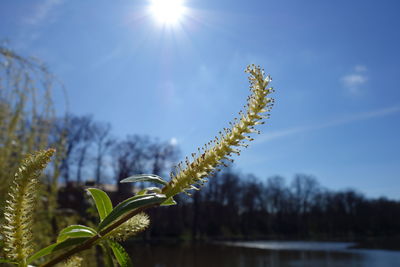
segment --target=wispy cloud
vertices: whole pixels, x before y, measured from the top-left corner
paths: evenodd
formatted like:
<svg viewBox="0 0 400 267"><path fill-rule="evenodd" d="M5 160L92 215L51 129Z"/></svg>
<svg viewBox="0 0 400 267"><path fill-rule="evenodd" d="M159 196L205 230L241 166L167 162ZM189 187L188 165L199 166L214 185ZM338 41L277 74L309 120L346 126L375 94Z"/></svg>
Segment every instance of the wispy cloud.
<svg viewBox="0 0 400 267"><path fill-rule="evenodd" d="M397 106L389 107L377 110L369 111L360 113L352 114L348 116L340 118L335 119L327 122L311 125L295 127L291 128L268 133L264 134L259 138L257 138L255 142L260 143L266 142L274 139L279 138L295 135L295 134L307 132L327 128L334 127L354 122L359 121L366 120L379 117L382 117L399 112L400 112L400 105Z"/></svg>
<svg viewBox="0 0 400 267"><path fill-rule="evenodd" d="M24 17L24 22L30 25L37 25L39 24L48 18L50 14L54 11L55 8L63 3L63 0L46 0L35 6L30 14L30 15L25 18Z"/></svg>
<svg viewBox="0 0 400 267"><path fill-rule="evenodd" d="M345 75L340 79L344 86L350 93L354 95L362 93L361 92L361 86L362 86L368 81L368 77L366 73L367 71L367 67L363 65L356 65L352 73Z"/></svg>
<svg viewBox="0 0 400 267"><path fill-rule="evenodd" d="M356 65L354 69L356 72L365 72L367 71L367 67L364 65Z"/></svg>

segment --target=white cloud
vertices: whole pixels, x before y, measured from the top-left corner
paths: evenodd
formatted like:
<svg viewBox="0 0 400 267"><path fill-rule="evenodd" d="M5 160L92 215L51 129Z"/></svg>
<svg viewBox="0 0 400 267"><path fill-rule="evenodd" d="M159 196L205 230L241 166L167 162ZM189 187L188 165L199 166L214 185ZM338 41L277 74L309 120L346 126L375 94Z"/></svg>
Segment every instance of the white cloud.
<svg viewBox="0 0 400 267"><path fill-rule="evenodd" d="M356 65L353 72L349 74L344 76L340 79L344 86L351 94L356 95L362 93L361 88L368 80L368 76L366 74L367 71L367 67L363 65Z"/></svg>
<svg viewBox="0 0 400 267"><path fill-rule="evenodd" d="M367 67L364 65L356 65L354 69L356 72L363 72L367 71Z"/></svg>
<svg viewBox="0 0 400 267"><path fill-rule="evenodd" d="M360 92L360 86L361 86L366 83L368 79L365 75L359 74L350 74L350 75L343 76L341 80L344 85L349 91L350 93L355 94L359 94Z"/></svg>
<svg viewBox="0 0 400 267"><path fill-rule="evenodd" d="M374 118L387 116L395 113L400 112L400 106L394 106L392 107L388 107L386 108L348 115L348 116L335 119L330 121L317 124L299 127L295 127L283 130L272 132L267 133L263 135L256 139L255 143L261 143L269 141L273 139L280 138L297 134L321 129L334 127L354 122L359 121L366 120Z"/></svg>
<svg viewBox="0 0 400 267"><path fill-rule="evenodd" d="M63 3L63 0L46 0L34 7L32 13L24 19L24 22L31 25L37 25L41 23L43 21L48 18L52 11L58 6Z"/></svg>

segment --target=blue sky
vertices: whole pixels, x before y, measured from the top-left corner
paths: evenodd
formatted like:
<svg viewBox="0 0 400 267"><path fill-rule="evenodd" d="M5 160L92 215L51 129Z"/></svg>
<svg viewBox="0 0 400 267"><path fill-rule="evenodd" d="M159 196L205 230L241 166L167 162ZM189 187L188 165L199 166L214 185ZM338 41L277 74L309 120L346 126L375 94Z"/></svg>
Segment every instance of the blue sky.
<svg viewBox="0 0 400 267"><path fill-rule="evenodd" d="M165 140L177 140L183 155L188 155L207 142L232 119L243 106L249 91L244 68L251 63L262 65L273 78L276 103L269 122L260 128L262 134L235 160L237 168L245 173L253 173L263 179L278 174L290 179L296 173L314 174L323 186L333 189L356 188L370 196L386 196L400 200L400 93L399 88L400 66L400 20L397 13L400 8L400 2L396 0L373 1L363 0L344 1L290 0L275 1L185 0L185 16L174 26L161 25L149 12L149 0L115 1L65 1L61 0L21 1L0 2L0 40L10 40L10 47L23 54L36 56L43 60L68 89L69 110L78 115L93 114L97 120L112 122L115 135L122 137L132 133L147 134ZM64 107L61 92L54 92L61 111Z"/></svg>

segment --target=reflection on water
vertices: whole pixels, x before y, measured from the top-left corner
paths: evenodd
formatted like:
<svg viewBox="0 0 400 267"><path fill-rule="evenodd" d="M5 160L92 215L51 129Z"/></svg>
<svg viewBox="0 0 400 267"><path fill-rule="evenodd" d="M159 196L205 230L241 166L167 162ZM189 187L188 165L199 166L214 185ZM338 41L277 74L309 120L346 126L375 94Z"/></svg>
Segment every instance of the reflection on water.
<svg viewBox="0 0 400 267"><path fill-rule="evenodd" d="M171 245L156 245L140 244L132 245L128 250L132 256L135 266L140 267L250 267L279 267L283 266L298 267L339 267L343 266L370 267L388 267L399 266L400 258L400 252L394 252L378 250L364 250L346 249L351 243L307 242L231 242L223 244Z"/></svg>
<svg viewBox="0 0 400 267"><path fill-rule="evenodd" d="M355 243L341 242L323 242L301 241L247 241L245 242L224 242L223 244L231 246L243 247L263 249L274 250L304 250L309 251L307 250L320 251L333 251L346 250L351 247L355 245Z"/></svg>

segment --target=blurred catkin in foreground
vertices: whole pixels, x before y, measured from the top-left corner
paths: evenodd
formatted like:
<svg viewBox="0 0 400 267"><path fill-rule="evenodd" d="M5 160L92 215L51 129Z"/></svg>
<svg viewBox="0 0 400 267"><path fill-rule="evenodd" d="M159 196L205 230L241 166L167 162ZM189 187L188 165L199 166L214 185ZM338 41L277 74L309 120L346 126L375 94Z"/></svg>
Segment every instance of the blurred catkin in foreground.
<svg viewBox="0 0 400 267"><path fill-rule="evenodd" d="M5 250L9 259L20 262L24 262L33 251L32 248L32 230L34 210L36 204L37 188L40 175L49 162L55 151L54 149L49 149L47 150L39 151L24 158L16 173L9 192L4 214L5 222L3 229Z"/></svg>

